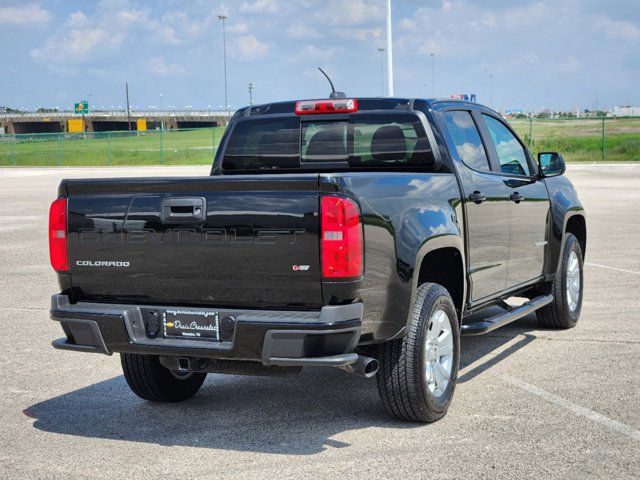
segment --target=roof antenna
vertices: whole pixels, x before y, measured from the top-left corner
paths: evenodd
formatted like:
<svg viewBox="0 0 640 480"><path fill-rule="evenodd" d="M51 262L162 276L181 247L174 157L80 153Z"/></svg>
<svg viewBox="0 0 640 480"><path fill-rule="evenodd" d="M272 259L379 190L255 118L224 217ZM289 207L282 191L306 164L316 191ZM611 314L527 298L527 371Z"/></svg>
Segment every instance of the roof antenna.
<svg viewBox="0 0 640 480"><path fill-rule="evenodd" d="M327 74L322 68L318 67L318 68L322 74L326 77L329 82L332 89L332 92L329 97L331 99L342 98L346 98L346 96L344 92L337 92L334 87L333 83L330 78Z"/></svg>

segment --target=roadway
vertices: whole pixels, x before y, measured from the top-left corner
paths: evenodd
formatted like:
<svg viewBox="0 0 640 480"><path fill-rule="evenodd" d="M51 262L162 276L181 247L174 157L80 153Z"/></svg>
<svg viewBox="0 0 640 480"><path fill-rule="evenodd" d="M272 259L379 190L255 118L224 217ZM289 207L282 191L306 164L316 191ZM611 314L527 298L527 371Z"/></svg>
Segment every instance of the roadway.
<svg viewBox="0 0 640 480"><path fill-rule="evenodd" d="M574 330L560 331L538 329L534 315L482 337L463 337L460 379L452 406L444 419L432 425L404 424L387 417L378 399L375 382L332 369L306 370L296 378L257 378L210 375L197 396L181 405L152 405L133 396L123 379L118 358L53 350L50 341L63 335L59 326L48 319L49 295L57 291L57 282L48 262L47 211L62 177L174 175L206 175L209 167L175 167L91 169L0 169L0 307L4 313L0 323L0 356L5 372L0 378L3 406L0 410L0 478L38 479L271 478L639 478L640 470L640 322L638 316L638 285L640 278L640 208L640 165L613 166L571 165L568 171L587 210L588 239L585 272L585 297L580 322Z"/></svg>

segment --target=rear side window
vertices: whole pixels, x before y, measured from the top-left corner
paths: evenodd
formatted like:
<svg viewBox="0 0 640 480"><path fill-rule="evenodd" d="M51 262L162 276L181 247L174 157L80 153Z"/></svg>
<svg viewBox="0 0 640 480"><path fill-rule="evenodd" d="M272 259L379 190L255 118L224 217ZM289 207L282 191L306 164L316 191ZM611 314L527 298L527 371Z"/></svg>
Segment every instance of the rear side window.
<svg viewBox="0 0 640 480"><path fill-rule="evenodd" d="M240 121L233 130L223 158L223 170L273 170L282 168L313 167L322 168L323 162L340 163L352 168L389 167L429 167L434 165L433 152L421 120L415 113L395 113L388 114L376 114L372 113L353 115L348 119L326 121L326 117L321 120L310 119L302 122L296 117Z"/></svg>
<svg viewBox="0 0 640 480"><path fill-rule="evenodd" d="M354 144L353 153L350 163L354 166L419 166L428 167L434 164L433 152L429 143L422 123L416 115L400 115L391 117L387 115L370 115L356 118L353 123L354 135Z"/></svg>
<svg viewBox="0 0 640 480"><path fill-rule="evenodd" d="M479 133L470 112L466 111L448 111L444 113L447 128L454 142L457 153L461 160L469 167L478 171L490 171L488 159Z"/></svg>
<svg viewBox="0 0 640 480"><path fill-rule="evenodd" d="M294 116L285 118L261 120L241 121L235 126L225 151L223 159L223 170L258 170L288 168L294 168L299 166L300 150L300 120Z"/></svg>

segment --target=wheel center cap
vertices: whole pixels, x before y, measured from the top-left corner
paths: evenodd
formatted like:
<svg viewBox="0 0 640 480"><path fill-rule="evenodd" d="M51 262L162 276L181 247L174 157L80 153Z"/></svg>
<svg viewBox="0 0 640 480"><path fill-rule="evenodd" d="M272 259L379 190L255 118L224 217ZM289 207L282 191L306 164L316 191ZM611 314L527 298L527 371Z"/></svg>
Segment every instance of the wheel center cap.
<svg viewBox="0 0 640 480"><path fill-rule="evenodd" d="M429 349L430 357L430 361L433 362L437 361L438 357L438 346L435 342L431 342Z"/></svg>

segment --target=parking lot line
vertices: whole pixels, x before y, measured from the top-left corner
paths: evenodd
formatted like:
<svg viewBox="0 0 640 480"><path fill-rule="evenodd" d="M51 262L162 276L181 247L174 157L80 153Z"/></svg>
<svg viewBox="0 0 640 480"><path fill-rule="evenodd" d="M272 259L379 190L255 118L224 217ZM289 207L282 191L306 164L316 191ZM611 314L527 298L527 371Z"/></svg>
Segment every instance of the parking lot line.
<svg viewBox="0 0 640 480"><path fill-rule="evenodd" d="M564 408L572 412L577 415L587 418L608 428L623 434L640 443L640 432L627 425L612 419L587 408L576 404L533 385L508 375L503 374L498 377L508 383L539 397L547 401Z"/></svg>
<svg viewBox="0 0 640 480"><path fill-rule="evenodd" d="M613 267L608 266L600 264L588 262L586 262L585 265L617 271L625 273L628 273L636 275L640 275L640 272L632 270Z"/></svg>

